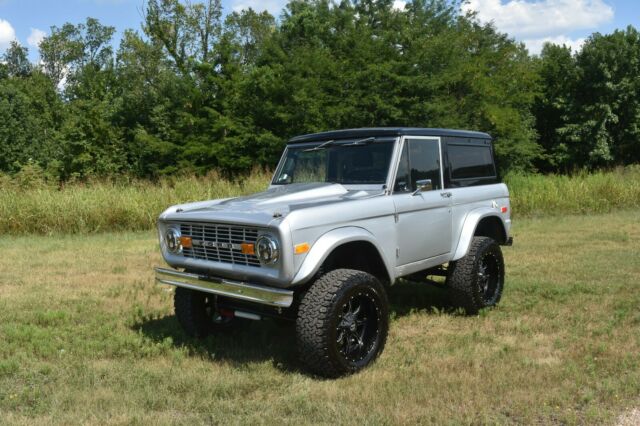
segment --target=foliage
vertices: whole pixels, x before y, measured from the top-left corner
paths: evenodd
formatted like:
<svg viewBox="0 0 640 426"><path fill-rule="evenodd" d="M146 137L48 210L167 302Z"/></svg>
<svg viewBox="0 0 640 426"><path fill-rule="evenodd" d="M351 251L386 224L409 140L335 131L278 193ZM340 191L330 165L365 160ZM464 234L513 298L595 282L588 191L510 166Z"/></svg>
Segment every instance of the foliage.
<svg viewBox="0 0 640 426"><path fill-rule="evenodd" d="M0 174L0 234L36 234L91 233L132 230L148 230L154 228L158 214L171 205L187 202L243 195L265 190L271 177L271 173L258 169L237 179L229 180L214 171L201 177L180 175L162 177L155 182L122 175L113 179L92 179L67 183L61 186L36 164L29 163L12 177ZM602 213L624 209L640 209L640 166L631 166L607 172L581 173L572 176L511 173L505 177L511 193L512 215L519 219L523 217Z"/></svg>
<svg viewBox="0 0 640 426"><path fill-rule="evenodd" d="M44 167L53 166L59 154L58 135L58 124L61 117L62 102L48 78L41 72L35 69L29 76L21 75L9 78L0 78L0 171L15 173L20 170L21 166L33 160Z"/></svg>
<svg viewBox="0 0 640 426"><path fill-rule="evenodd" d="M5 73L5 77L24 77L29 75L32 69L32 66L28 59L28 49L20 45L17 41L14 40L10 42L9 47L2 57L3 72Z"/></svg>
<svg viewBox="0 0 640 426"><path fill-rule="evenodd" d="M162 178L155 183L122 175L112 180L106 179L70 182L59 187L52 182L36 164L30 163L10 179L0 174L0 232L12 234L36 233L41 234L74 233L93 233L120 230L148 230L154 227L159 214L170 205L206 199L225 198L261 191L268 185L271 174L259 169L241 179L230 181L213 172L201 177L179 175Z"/></svg>
<svg viewBox="0 0 640 426"><path fill-rule="evenodd" d="M296 134L336 128L370 126L418 126L470 128L493 132L504 169L530 170L540 151L535 139L534 119L529 108L535 95L537 78L530 58L522 47L494 29L459 13L459 5L445 0L416 0L401 11L394 9L392 0L370 1L291 0L280 18L248 9L223 16L221 1L183 2L176 0L151 0L145 3L142 33L126 30L116 52L111 48L114 30L89 17L85 23L54 27L40 45L41 66L25 67L26 50L15 43L6 53L0 81L1 150L0 170L15 173L31 159L62 181L123 173L140 177L156 177L180 172L203 174L215 168L227 176L251 170L255 165L273 167L286 139Z"/></svg>
<svg viewBox="0 0 640 426"><path fill-rule="evenodd" d="M640 207L640 166L635 165L624 168L617 168L611 171L599 171L588 173L583 171L569 175L552 175L511 173L504 177L510 191L513 212L516 217L603 213L623 209Z"/></svg>
<svg viewBox="0 0 640 426"><path fill-rule="evenodd" d="M640 34L631 26L623 30L617 30L608 35L593 34L580 51L572 55L568 48L550 45L544 47L539 63L543 89L535 105L540 142L546 152L546 160L542 164L542 169L562 171L585 167L589 168L636 163L640 162Z"/></svg>
<svg viewBox="0 0 640 426"><path fill-rule="evenodd" d="M13 41L0 60L0 171L13 174L32 161L60 181L119 175L153 178L179 173L205 174L214 169L228 177L248 172L255 167L273 167L287 138L299 134L338 128L373 126L453 127L487 131L493 135L502 172L559 171L638 163L640 122L640 39L634 27L607 35L594 34L577 54L562 46L546 45L540 57L530 56L522 45L488 25L481 25L473 14L461 14L458 0L412 0L399 11L391 0L290 0L279 18L249 9L223 15L221 1L148 0L145 4L141 31L125 30L117 49L112 48L115 29L88 17L84 23L55 26L39 46L41 64L29 64L27 49Z"/></svg>

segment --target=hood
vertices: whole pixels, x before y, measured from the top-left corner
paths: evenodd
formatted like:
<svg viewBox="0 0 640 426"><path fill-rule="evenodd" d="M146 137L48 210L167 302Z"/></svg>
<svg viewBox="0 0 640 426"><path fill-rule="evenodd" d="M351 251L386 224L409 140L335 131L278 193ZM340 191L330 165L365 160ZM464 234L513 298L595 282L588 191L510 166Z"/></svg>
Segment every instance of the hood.
<svg viewBox="0 0 640 426"><path fill-rule="evenodd" d="M357 190L349 190L340 184L326 183L297 183L272 187L263 192L247 196L228 199L207 201L173 206L161 215L161 219L178 221L183 220L219 220L227 222L246 222L267 224L275 218L285 217L291 211L332 203L337 203L384 194L382 189L373 191Z"/></svg>

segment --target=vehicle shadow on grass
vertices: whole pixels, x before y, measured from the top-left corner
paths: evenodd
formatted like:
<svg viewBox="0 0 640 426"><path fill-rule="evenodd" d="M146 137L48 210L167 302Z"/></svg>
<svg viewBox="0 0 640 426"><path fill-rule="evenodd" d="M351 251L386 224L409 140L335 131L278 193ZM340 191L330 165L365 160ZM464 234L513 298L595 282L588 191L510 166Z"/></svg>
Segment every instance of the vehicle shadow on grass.
<svg viewBox="0 0 640 426"><path fill-rule="evenodd" d="M166 342L168 338L174 347L186 348L190 355L211 359L213 362L220 361L236 367L241 367L251 363L258 363L270 361L272 365L280 370L290 372L300 372L300 367L296 361L294 323L282 323L269 319L258 321L239 319L235 320L235 324L229 329L221 331L216 331L206 338L192 338L186 335L179 324L174 314L158 318L143 319L132 327L154 341L161 342Z"/></svg>
<svg viewBox="0 0 640 426"><path fill-rule="evenodd" d="M402 280L388 290L388 296L390 304L390 312L393 317L401 317L417 311L426 312L430 314L443 313L455 314L456 310L451 303L449 298L448 291L440 284L434 281L418 282L408 281Z"/></svg>
<svg viewBox="0 0 640 426"><path fill-rule="evenodd" d="M242 367L252 363L270 362L275 368L285 372L294 372L306 374L297 359L294 322L287 322L268 319L260 321L240 320L229 330L219 331L204 339L191 338L184 333L174 314L158 318L142 318L131 327L155 342L168 342L175 347L186 348L190 355L207 358L213 361L221 361L236 367ZM390 288L388 292L391 318L398 318L417 311L429 313L455 312L448 302L446 291L429 284L404 281Z"/></svg>

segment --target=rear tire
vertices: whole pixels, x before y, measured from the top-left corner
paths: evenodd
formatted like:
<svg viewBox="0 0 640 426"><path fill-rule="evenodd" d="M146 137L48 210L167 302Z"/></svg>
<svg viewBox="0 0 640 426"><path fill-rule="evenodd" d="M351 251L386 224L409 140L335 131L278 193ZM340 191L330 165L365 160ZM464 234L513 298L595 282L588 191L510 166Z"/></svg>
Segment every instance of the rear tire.
<svg viewBox="0 0 640 426"><path fill-rule="evenodd" d="M337 269L323 275L315 281L303 296L299 308L296 324L297 344L301 360L312 373L327 377L335 377L355 372L372 363L382 351L386 341L389 321L388 302L384 287L376 277L365 272L348 269Z"/></svg>
<svg viewBox="0 0 640 426"><path fill-rule="evenodd" d="M452 302L457 307L463 308L467 314L472 315L476 314L483 308L494 306L500 301L504 286L504 279L505 273L503 255L500 247L496 241L488 237L474 237L472 241L467 255L457 261L450 263L446 284L450 289Z"/></svg>
<svg viewBox="0 0 640 426"><path fill-rule="evenodd" d="M176 287L174 297L174 307L176 316L184 331L191 337L202 338L215 331L228 329L234 322L233 317L224 317L220 315L217 309L217 296L211 294L179 287Z"/></svg>

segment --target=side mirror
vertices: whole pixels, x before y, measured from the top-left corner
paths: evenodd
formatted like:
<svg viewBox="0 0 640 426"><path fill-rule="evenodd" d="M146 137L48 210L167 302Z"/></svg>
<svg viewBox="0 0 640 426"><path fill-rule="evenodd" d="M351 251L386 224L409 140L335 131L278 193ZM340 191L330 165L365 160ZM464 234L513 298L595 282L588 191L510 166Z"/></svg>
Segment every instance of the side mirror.
<svg viewBox="0 0 640 426"><path fill-rule="evenodd" d="M287 184L291 183L291 178L288 174L284 173L279 178L277 182L278 183L283 184L281 183Z"/></svg>
<svg viewBox="0 0 640 426"><path fill-rule="evenodd" d="M425 179L423 180L417 180L416 183L416 190L411 194L415 196L420 193L425 191L429 191L433 190L432 180L430 179Z"/></svg>

